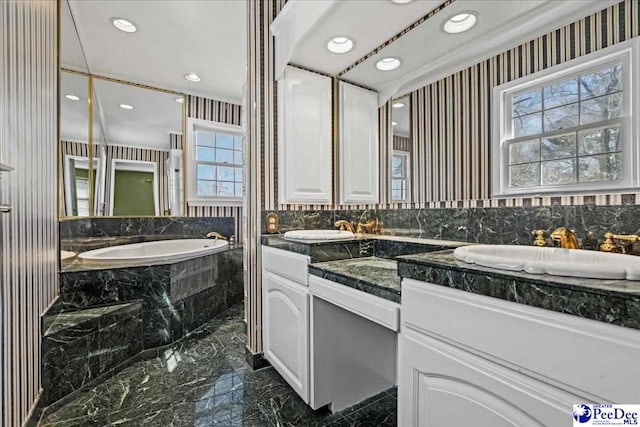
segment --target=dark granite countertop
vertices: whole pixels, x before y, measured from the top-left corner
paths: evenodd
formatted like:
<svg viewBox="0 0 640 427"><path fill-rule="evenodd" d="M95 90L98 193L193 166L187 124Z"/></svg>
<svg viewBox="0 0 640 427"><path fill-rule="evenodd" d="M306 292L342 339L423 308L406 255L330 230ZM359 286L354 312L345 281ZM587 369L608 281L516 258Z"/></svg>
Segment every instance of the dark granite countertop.
<svg viewBox="0 0 640 427"><path fill-rule="evenodd" d="M398 257L398 272L400 276L501 299L636 329L640 329L640 281L591 279L531 274L485 267L467 263L455 259L451 250L403 256Z"/></svg>
<svg viewBox="0 0 640 427"><path fill-rule="evenodd" d="M309 273L346 286L392 301L399 303L401 291L400 284L400 278L397 272L397 264L395 260L375 257L363 257L316 263L309 265Z"/></svg>

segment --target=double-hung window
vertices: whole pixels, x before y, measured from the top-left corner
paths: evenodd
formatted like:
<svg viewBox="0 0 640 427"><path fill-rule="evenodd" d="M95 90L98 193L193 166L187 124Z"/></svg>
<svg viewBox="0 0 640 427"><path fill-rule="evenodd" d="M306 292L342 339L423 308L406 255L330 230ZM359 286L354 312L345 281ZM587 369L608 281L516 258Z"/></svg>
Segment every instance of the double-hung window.
<svg viewBox="0 0 640 427"><path fill-rule="evenodd" d="M191 160L188 169L188 203L193 206L220 205L241 205L243 193L243 136L241 127L191 118L187 121L187 129L189 145L189 156Z"/></svg>
<svg viewBox="0 0 640 427"><path fill-rule="evenodd" d="M633 116L634 80L632 73L637 73L634 62L636 41L612 47L494 88L493 181L493 195L553 193L624 189L638 185L634 158L638 153L634 122L638 119Z"/></svg>

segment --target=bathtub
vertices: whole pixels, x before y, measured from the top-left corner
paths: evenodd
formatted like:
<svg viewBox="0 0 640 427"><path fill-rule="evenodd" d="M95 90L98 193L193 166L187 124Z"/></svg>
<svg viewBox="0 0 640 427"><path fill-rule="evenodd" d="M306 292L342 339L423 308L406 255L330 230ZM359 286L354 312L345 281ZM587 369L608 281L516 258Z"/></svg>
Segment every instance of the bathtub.
<svg viewBox="0 0 640 427"><path fill-rule="evenodd" d="M229 247L229 243L223 240L205 239L180 239L176 240L167 240L114 246L80 253L77 257L80 261L93 264L138 264L143 265L174 262L215 253L223 251Z"/></svg>

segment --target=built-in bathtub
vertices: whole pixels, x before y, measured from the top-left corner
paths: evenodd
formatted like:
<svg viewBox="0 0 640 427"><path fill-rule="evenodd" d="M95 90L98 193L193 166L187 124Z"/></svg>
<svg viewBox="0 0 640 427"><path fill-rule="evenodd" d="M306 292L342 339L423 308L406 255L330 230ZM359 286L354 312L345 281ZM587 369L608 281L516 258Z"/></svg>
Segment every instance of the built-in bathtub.
<svg viewBox="0 0 640 427"><path fill-rule="evenodd" d="M180 239L176 240L166 240L113 246L80 253L77 258L82 262L97 265L149 265L153 264L175 262L212 254L224 251L229 248L229 243L223 240L203 239Z"/></svg>

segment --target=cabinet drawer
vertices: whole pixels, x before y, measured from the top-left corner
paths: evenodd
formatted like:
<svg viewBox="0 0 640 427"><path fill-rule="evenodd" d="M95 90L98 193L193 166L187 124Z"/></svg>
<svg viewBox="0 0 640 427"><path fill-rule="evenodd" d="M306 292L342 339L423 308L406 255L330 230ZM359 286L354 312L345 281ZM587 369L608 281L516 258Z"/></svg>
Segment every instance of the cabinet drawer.
<svg viewBox="0 0 640 427"><path fill-rule="evenodd" d="M312 295L327 301L335 305L383 326L394 331L399 331L399 304L348 287L316 276L309 276L309 285Z"/></svg>
<svg viewBox="0 0 640 427"><path fill-rule="evenodd" d="M309 256L299 254L279 249L275 249L270 247L262 247L262 263L263 269L273 273L287 278L308 287L307 276L308 278L308 265L310 260Z"/></svg>
<svg viewBox="0 0 640 427"><path fill-rule="evenodd" d="M478 354L483 354L496 361L563 389L597 402L640 402L640 331L480 295L409 279L403 279L402 288L402 324L419 332L445 341Z"/></svg>

